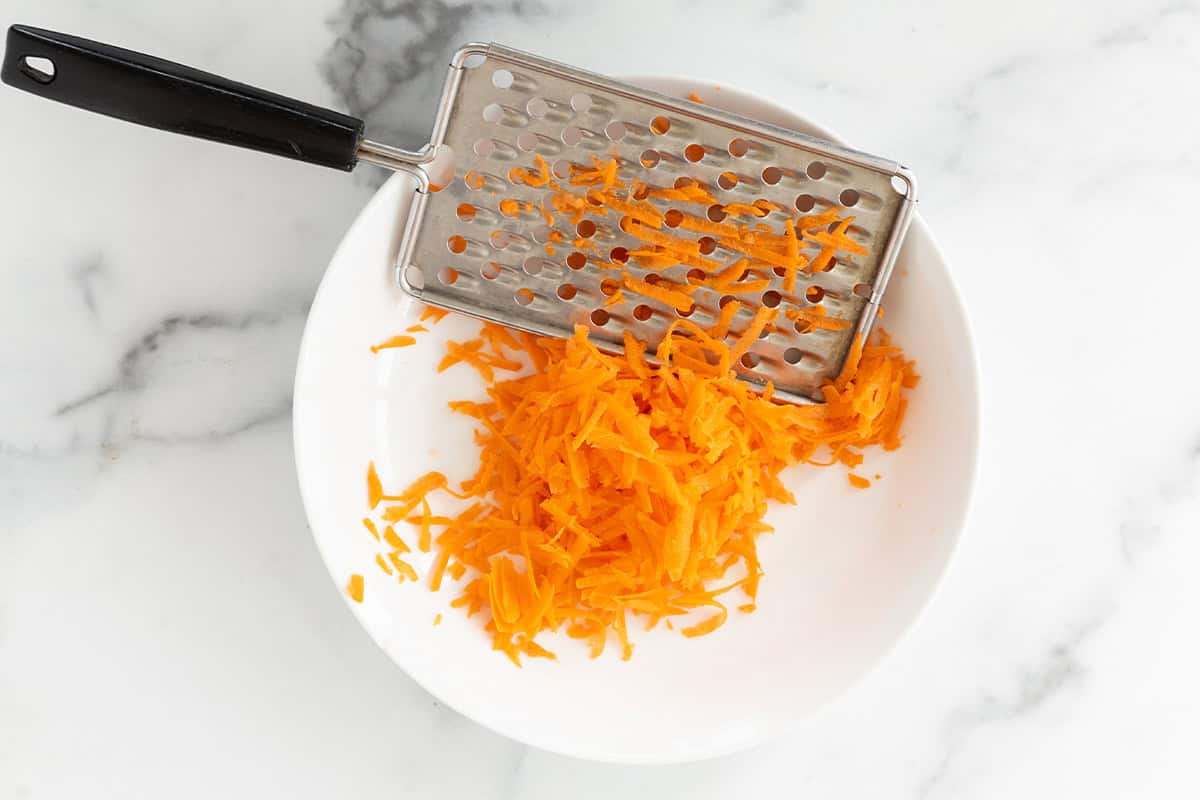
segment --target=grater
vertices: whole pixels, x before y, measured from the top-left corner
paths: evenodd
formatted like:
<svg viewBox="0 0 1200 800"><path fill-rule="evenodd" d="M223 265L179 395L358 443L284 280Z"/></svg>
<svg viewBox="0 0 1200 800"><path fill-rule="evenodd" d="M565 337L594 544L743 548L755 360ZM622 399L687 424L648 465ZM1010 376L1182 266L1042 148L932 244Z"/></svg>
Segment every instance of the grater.
<svg viewBox="0 0 1200 800"><path fill-rule="evenodd" d="M856 339L866 341L916 203L916 180L907 168L888 160L687 100L676 99L497 44L468 44L453 56L429 144L413 152L363 139L363 121L142 54L40 29L14 25L8 32L3 81L45 97L133 122L346 170L363 161L414 174L419 186L404 224L395 270L399 286L424 302L541 335L566 337L582 324L600 347L621 352L626 329L653 349L681 315L703 328L712 325L731 298L740 302L729 333L737 338L761 305L775 308L778 316L735 365L739 377L757 386L774 385L775 396L794 401L821 401L821 388L839 374ZM758 271L761 279L714 289L687 263L645 265L625 255L646 245L617 214L545 215L552 193L575 190L569 180L600 160L615 162L624 187L701 186L714 202L685 208L677 199L645 197L661 214L684 212L733 225L723 210L758 204L768 214L737 222L779 232L787 222L834 208L855 218L844 234L860 247L836 252L821 272L796 271L790 291L779 268ZM617 279L688 287L694 305L685 309L626 289L624 303L609 304ZM708 237L691 234L710 263L730 264L740 254ZM787 314L816 309L843 321L837 329L792 320ZM519 174L544 163L556 188L528 184ZM449 156L453 171L434 175Z"/></svg>

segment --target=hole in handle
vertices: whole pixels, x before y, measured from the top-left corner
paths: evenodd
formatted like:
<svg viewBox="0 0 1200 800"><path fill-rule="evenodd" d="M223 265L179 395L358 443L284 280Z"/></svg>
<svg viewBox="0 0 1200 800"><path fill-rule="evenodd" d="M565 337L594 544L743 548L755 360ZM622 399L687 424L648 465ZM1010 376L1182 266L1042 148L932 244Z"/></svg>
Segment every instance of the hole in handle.
<svg viewBox="0 0 1200 800"><path fill-rule="evenodd" d="M42 84L48 84L53 81L56 75L56 68L54 62L49 58L38 56L23 56L19 62L21 71L33 80Z"/></svg>

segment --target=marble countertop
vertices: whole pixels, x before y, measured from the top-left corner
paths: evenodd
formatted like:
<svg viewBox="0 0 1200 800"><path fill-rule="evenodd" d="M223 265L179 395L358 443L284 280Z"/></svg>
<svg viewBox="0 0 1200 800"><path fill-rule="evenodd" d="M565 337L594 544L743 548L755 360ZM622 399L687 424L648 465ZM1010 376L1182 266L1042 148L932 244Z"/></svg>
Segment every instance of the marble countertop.
<svg viewBox="0 0 1200 800"><path fill-rule="evenodd" d="M576 762L506 741L440 706L394 667L351 619L311 545L293 474L290 423L292 376L305 313L332 250L381 175L345 175L111 122L6 89L0 90L0 388L0 798L270 797L609 798L811 797L836 798L1184 797L1200 793L1194 750L1200 735L1200 580L1200 377L1192 365L1193 316L1174 305L1198 296L1200 274L1186 248L1200 189L1200 113L1192 95L1200 66L1200 8L1193 3L942 3L871 10L813 3L643 2L332 0L203 4L105 0L2 0L0 21L36 24L140 49L366 117L374 138L414 147L427 136L448 53L464 41L490 38L608 73L683 73L756 90L832 127L861 148L903 157L922 178L921 212L945 248L972 315L982 364L986 416L981 481L968 531L940 595L883 668L829 709L819 733L794 734L750 752L689 766L638 768Z"/></svg>

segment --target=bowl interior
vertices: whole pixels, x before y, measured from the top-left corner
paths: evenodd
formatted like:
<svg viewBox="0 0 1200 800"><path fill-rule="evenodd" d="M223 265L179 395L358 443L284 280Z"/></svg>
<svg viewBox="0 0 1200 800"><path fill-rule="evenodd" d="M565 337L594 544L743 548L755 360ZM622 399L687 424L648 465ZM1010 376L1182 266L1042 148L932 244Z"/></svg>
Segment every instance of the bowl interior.
<svg viewBox="0 0 1200 800"><path fill-rule="evenodd" d="M358 522L365 513L364 473L373 459L386 486L400 486L433 468L456 480L470 476L477 458L468 421L447 411L447 400L481 397L481 383L466 368L435 373L445 340L472 337L478 324L450 316L412 347L371 355L368 347L413 323L421 309L390 281L398 230L414 185L400 174L386 184L357 219L330 264L308 320L298 368L294 417L296 458L302 493L317 544L338 586L353 572L366 576L365 602L349 605L371 636L412 678L457 711L505 735L553 751L591 759L642 763L683 761L726 753L752 745L820 708L875 666L907 630L936 588L963 524L974 480L979 418L976 372L966 317L943 258L919 216L913 223L888 293L884 325L917 361L923 380L912 394L902 448L892 453L869 452L860 474L882 476L868 492L850 488L842 468L797 467L785 477L798 505L774 507L767 518L777 529L760 544L765 572L756 613L731 613L729 624L706 638L689 640L664 629L634 633L635 658L623 663L614 650L590 661L582 644L550 636L544 643L559 654L558 663L532 659L519 671L495 651L478 623L447 607L453 588L434 595L421 586L395 584L374 566L375 543ZM711 103L745 115L830 138L833 134L751 94L682 79L646 77L633 82L679 96L697 90Z"/></svg>

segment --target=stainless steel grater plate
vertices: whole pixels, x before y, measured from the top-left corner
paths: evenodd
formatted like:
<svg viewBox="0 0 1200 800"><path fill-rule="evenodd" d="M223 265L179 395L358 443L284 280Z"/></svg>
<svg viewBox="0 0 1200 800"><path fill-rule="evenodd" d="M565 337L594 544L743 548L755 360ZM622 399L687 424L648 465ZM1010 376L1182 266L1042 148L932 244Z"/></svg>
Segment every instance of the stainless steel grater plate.
<svg viewBox="0 0 1200 800"><path fill-rule="evenodd" d="M468 44L453 58L431 142L453 149L454 177L441 191L429 191L427 177L410 211L397 263L397 277L404 290L429 303L543 335L569 336L577 325L587 325L596 343L620 352L625 328L654 348L679 312L668 305L642 296L605 309L603 281L620 275L600 265L612 248L634 249L642 244L609 220L597 219L595 248L581 255L569 244L580 234L560 215L554 227L565 241L549 256L544 246L553 233L539 212L527 211L514 218L499 211L507 198L535 206L547 199L547 190L513 182L508 176L512 167L532 167L536 153L548 161L557 180L568 178L571 164L590 167L592 157L617 158L623 180L669 187L682 176L706 184L721 203L749 203L761 197L784 208L761 220L782 231L784 217L841 205L857 217L848 235L869 249L865 257L840 252L831 271L800 275L793 293L785 294L777 274L769 291L739 296L736 285L726 292L744 302L730 333L743 329L759 304L822 304L829 315L843 317L853 324L844 330L807 330L780 317L775 330L761 337L737 367L741 378L759 385L772 381L779 396L794 400L821 400L820 387L839 374L854 338L869 333L916 200L913 174L897 163L688 101L678 100L502 46ZM695 292L691 320L704 327L715 322L724 295L704 286ZM686 281L687 265L647 271L632 260L616 265L643 279L651 273L679 282ZM737 256L719 247L709 257L730 264ZM663 213L679 204L654 200ZM464 203L475 210L459 217Z"/></svg>

